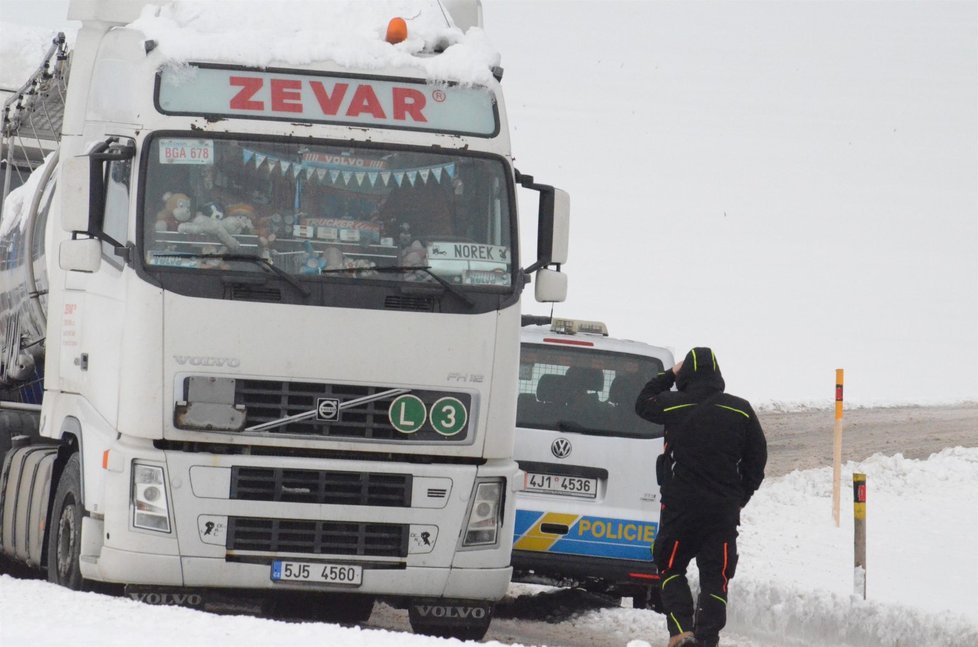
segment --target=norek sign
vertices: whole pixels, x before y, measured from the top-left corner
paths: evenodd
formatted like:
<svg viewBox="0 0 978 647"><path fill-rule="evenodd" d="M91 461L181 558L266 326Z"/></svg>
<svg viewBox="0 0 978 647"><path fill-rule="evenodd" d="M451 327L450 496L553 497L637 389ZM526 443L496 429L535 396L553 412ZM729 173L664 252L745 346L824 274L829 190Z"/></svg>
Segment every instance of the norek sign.
<svg viewBox="0 0 978 647"><path fill-rule="evenodd" d="M292 72L191 65L187 67L165 67L159 72L156 90L157 109L166 114L236 117L355 125L371 127L421 130L491 137L498 133L498 117L492 92L486 88L427 83L422 80L402 79L393 80L349 75L299 74Z"/></svg>

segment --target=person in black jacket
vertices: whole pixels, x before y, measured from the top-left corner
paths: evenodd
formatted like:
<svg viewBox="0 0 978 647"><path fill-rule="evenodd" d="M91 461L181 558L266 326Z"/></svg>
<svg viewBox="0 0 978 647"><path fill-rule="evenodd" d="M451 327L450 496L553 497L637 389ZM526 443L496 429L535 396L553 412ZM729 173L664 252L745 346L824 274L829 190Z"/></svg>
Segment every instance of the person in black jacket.
<svg viewBox="0 0 978 647"><path fill-rule="evenodd" d="M726 619L728 581L734 576L738 558L736 544L741 511L763 480L767 454L765 436L749 401L724 393L725 384L713 350L701 346L690 350L683 361L648 382L637 399L636 410L641 417L665 426L664 450L656 465L662 504L659 529L653 545L653 558L659 570L662 602L670 634L669 647L686 646L716 647ZM695 609L686 576L687 565L695 557L700 575L700 591ZM675 382L677 391L670 390Z"/></svg>

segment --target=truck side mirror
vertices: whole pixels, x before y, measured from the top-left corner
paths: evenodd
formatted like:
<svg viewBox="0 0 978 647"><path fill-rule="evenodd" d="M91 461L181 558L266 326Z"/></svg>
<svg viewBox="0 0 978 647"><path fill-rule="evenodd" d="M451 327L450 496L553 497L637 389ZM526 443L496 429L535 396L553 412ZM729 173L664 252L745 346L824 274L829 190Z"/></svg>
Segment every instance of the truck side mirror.
<svg viewBox="0 0 978 647"><path fill-rule="evenodd" d="M569 242L569 194L565 191L558 189L554 189L551 199L552 205L549 211L549 217L541 217L538 234L538 257L549 257L549 264L561 265L567 262Z"/></svg>
<svg viewBox="0 0 978 647"><path fill-rule="evenodd" d="M97 271L100 266L102 253L101 242L95 238L87 238L85 239L71 239L62 241L59 248L59 265L62 270L87 272L91 273Z"/></svg>
<svg viewBox="0 0 978 647"><path fill-rule="evenodd" d="M535 298L539 302L561 302L566 299L567 289L567 276L559 271L559 266L567 262L569 242L569 218L570 200L567 192L548 185L535 183L532 176L524 175L516 171L516 180L523 187L539 192L537 247L537 260L523 271L526 275L536 272ZM547 269L554 264L558 269Z"/></svg>
<svg viewBox="0 0 978 647"><path fill-rule="evenodd" d="M570 200L567 192L548 185L534 183L533 176L523 175L517 171L516 176L517 182L523 187L539 192L537 251L537 260L523 271L531 273L542 267L565 264L568 256L569 236L569 216Z"/></svg>
<svg viewBox="0 0 978 647"><path fill-rule="evenodd" d="M106 162L129 160L135 156L135 146L131 139L122 144L114 137L97 144L87 155L67 160L63 176L65 183L62 217L62 227L67 231L73 233L83 233L93 238L99 238L117 247L122 245L108 236L102 231L105 210L106 172ZM80 207L87 204L88 208Z"/></svg>
<svg viewBox="0 0 978 647"><path fill-rule="evenodd" d="M535 299L539 302L562 302L566 299L567 291L567 275L558 271L542 268L536 272L535 293Z"/></svg>
<svg viewBox="0 0 978 647"><path fill-rule="evenodd" d="M90 163L87 157L82 156L64 160L60 182L63 205L61 223L63 229L68 232L87 231L89 222L88 203L89 179L89 171Z"/></svg>

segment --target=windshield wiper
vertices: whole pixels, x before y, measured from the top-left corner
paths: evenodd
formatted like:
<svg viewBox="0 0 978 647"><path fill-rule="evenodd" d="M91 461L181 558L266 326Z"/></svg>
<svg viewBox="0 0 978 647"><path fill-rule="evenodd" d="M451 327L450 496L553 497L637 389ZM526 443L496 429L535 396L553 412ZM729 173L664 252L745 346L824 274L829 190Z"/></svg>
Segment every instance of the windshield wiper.
<svg viewBox="0 0 978 647"><path fill-rule="evenodd" d="M153 257L175 257L209 259L215 259L233 262L238 261L253 262L283 279L298 291L307 299L312 293L288 272L276 266L267 259L256 255L232 253L207 254L190 252L153 253Z"/></svg>
<svg viewBox="0 0 978 647"><path fill-rule="evenodd" d="M332 273L365 272L373 271L380 272L403 273L414 271L421 271L431 277L437 282L446 290L458 298L470 308L474 307L475 303L470 299L461 291L443 278L432 271L430 266L374 266L376 267L364 268L360 267L348 268L322 269L321 274Z"/></svg>

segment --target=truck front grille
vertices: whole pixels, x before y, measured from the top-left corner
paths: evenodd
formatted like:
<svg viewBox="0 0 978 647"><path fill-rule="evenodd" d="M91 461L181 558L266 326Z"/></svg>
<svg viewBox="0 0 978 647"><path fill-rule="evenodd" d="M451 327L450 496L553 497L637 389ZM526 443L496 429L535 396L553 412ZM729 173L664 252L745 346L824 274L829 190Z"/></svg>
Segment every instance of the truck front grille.
<svg viewBox="0 0 978 647"><path fill-rule="evenodd" d="M267 501L341 505L407 507L411 506L412 488L412 476L407 474L369 473L294 469L244 467L232 467L230 498L241 500Z"/></svg>
<svg viewBox="0 0 978 647"><path fill-rule="evenodd" d="M447 396L460 401L467 414L467 425L450 435L436 432L429 420L417 432L403 433L397 430L391 422L389 412L394 396L367 402L340 410L339 420L325 421L310 417L269 428L261 434L314 436L326 438L393 441L405 443L463 443L468 440L473 427L470 395L466 393L411 389L410 394L418 397L429 411L436 402ZM317 410L321 399L333 399L340 404L387 391L392 387L261 380L237 379L235 385L235 404L246 406L246 428Z"/></svg>
<svg viewBox="0 0 978 647"><path fill-rule="evenodd" d="M388 557L403 557L407 555L408 525L391 524L236 517L229 517L226 547L229 550L333 555Z"/></svg>

